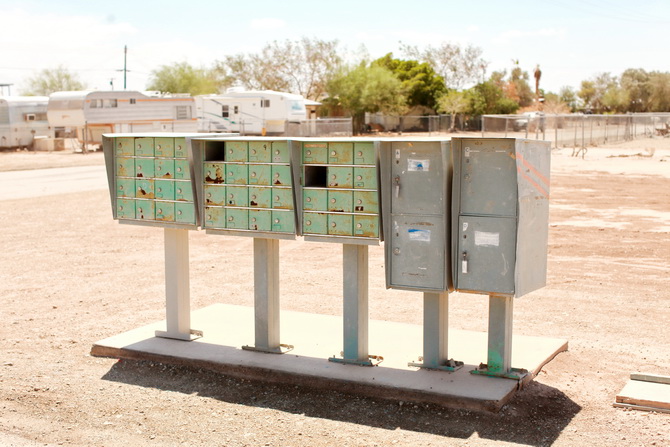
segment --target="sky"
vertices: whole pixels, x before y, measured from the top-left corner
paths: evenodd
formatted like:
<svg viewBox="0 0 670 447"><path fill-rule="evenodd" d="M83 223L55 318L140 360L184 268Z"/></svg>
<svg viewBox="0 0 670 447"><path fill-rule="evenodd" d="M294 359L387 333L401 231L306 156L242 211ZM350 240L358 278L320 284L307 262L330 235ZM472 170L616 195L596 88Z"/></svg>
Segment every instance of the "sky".
<svg viewBox="0 0 670 447"><path fill-rule="evenodd" d="M0 84L12 84L11 95L19 94L27 86L26 80L43 70L62 66L74 73L92 90L123 89L124 46L128 46L126 84L128 90L145 90L150 80L152 71L164 66L185 61L195 66L210 67L226 55L259 52L269 41L299 40L303 36L325 40L337 40L343 55L353 58L365 48L369 57L375 59L390 52L401 58L401 43L422 48L447 42L479 47L488 65L487 73L511 69L515 60L531 76L538 63L542 72L540 88L557 93L564 85L578 89L581 82L604 72L619 76L626 68L640 68L650 71L670 71L670 0L518 0L505 2L490 0L465 1L437 0L433 1L361 0L356 1L254 0L129 1L67 0L0 0Z"/></svg>

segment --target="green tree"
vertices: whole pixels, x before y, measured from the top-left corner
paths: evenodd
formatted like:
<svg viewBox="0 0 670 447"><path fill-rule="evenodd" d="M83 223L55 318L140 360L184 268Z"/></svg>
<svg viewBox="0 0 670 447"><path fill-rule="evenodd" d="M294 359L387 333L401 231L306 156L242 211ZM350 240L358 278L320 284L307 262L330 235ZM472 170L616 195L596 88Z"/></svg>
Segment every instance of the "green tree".
<svg viewBox="0 0 670 447"><path fill-rule="evenodd" d="M436 73L434 69L427 63L421 63L415 60L402 60L393 58L393 54L388 52L385 56L374 61L373 64L386 68L392 72L402 82L402 86L407 98L407 103L408 107L423 106L435 110L437 98L445 94L447 90L445 86L444 79Z"/></svg>
<svg viewBox="0 0 670 447"><path fill-rule="evenodd" d="M650 76L650 81L651 91L649 103L650 111L657 112L670 112L670 73L666 72L652 72Z"/></svg>
<svg viewBox="0 0 670 447"><path fill-rule="evenodd" d="M470 98L467 92L460 92L455 90L451 90L439 98L437 102L437 107L439 112L449 114L451 115L451 123L449 132L454 132L455 130L456 118L458 114L466 113L470 108Z"/></svg>
<svg viewBox="0 0 670 447"><path fill-rule="evenodd" d="M416 46L410 46L401 43L401 50L407 57L428 63L445 81L445 86L450 89L462 90L464 86L483 80L488 63L481 57L482 53L481 48L469 45L464 47L449 42L445 42L437 46L428 46L421 50Z"/></svg>
<svg viewBox="0 0 670 447"><path fill-rule="evenodd" d="M80 81L77 75L72 73L61 65L53 69L44 69L26 81L26 86L21 93L28 96L47 96L52 93L60 91L76 91L86 89L86 85Z"/></svg>
<svg viewBox="0 0 670 447"><path fill-rule="evenodd" d="M382 112L390 114L403 114L407 108L401 81L397 79L391 71L378 65L363 62L352 68L340 71L327 85L327 89L330 98L329 103L340 107L353 118L354 133L359 133L363 127L365 112L371 113Z"/></svg>
<svg viewBox="0 0 670 447"><path fill-rule="evenodd" d="M219 92L224 83L218 78L216 73L212 70L204 68L196 68L185 62L172 65L164 65L151 72L151 79L147 87L148 90L155 90L163 92L176 93L187 93L193 95L210 94Z"/></svg>
<svg viewBox="0 0 670 447"><path fill-rule="evenodd" d="M611 100L608 106L605 104L604 99L607 91L618 87L617 79L609 73L601 73L588 80L582 81L578 96L582 99L585 108L591 109L596 113L602 113L608 111L608 107L612 105Z"/></svg>
<svg viewBox="0 0 670 447"><path fill-rule="evenodd" d="M469 91L470 97L470 111L472 115L495 114L512 114L517 112L519 108L519 104L515 101L505 96L502 89L492 81L489 81L478 84Z"/></svg>
<svg viewBox="0 0 670 447"><path fill-rule="evenodd" d="M626 111L637 113L650 111L650 102L652 94L651 75L642 69L627 69L622 73L620 81L621 87L626 93L630 102Z"/></svg>
<svg viewBox="0 0 670 447"><path fill-rule="evenodd" d="M341 66L342 61L336 40L328 41L304 37L295 41L288 40L281 42L275 41L266 45L259 53L241 54L226 56L223 61L216 62L216 68L223 77L230 79L243 85L247 88L257 90L272 90L296 93L313 100L319 100L323 97L328 82Z"/></svg>
<svg viewBox="0 0 670 447"><path fill-rule="evenodd" d="M563 86L560 90L558 95L561 102L565 103L571 112L575 112L578 107L578 100L576 92L573 88L568 86Z"/></svg>

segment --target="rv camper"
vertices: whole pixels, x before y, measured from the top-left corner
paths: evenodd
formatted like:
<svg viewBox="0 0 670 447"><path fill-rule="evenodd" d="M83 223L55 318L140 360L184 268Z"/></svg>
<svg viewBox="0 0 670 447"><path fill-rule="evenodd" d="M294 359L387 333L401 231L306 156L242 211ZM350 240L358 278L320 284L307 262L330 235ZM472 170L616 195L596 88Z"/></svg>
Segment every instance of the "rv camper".
<svg viewBox="0 0 670 447"><path fill-rule="evenodd" d="M194 99L188 95L168 95L155 92L123 91L70 91L53 93L49 98L48 111L48 120L55 131L56 137L75 138L81 143L101 145L103 133L156 132L180 132L185 133L197 131L197 123L194 114Z"/></svg>
<svg viewBox="0 0 670 447"><path fill-rule="evenodd" d="M307 119L306 102L305 98L299 95L273 91L248 91L235 88L231 88L223 95L203 95L195 97L198 122L198 131L203 132L235 132L245 135L284 135L288 122L299 122Z"/></svg>
<svg viewBox="0 0 670 447"><path fill-rule="evenodd" d="M47 111L48 97L34 96L9 96L5 97L0 97L0 149L25 148L32 148L35 137L49 137L53 136L47 117Z"/></svg>

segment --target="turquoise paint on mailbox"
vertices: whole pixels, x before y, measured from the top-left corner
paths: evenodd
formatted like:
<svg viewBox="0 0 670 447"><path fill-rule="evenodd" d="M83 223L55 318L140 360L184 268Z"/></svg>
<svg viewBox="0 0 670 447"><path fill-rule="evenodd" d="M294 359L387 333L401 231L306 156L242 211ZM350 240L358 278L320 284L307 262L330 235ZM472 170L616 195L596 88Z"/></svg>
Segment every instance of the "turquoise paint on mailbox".
<svg viewBox="0 0 670 447"><path fill-rule="evenodd" d="M195 207L193 203L185 203L175 202L175 221L179 223L190 224L196 224Z"/></svg>
<svg viewBox="0 0 670 447"><path fill-rule="evenodd" d="M262 185L269 186L271 182L272 167L269 165L253 164L248 165L248 177L250 185Z"/></svg>
<svg viewBox="0 0 670 447"><path fill-rule="evenodd" d="M155 201L155 217L157 221L175 222L175 202L159 201Z"/></svg>
<svg viewBox="0 0 670 447"><path fill-rule="evenodd" d="M119 157L116 161L116 177L135 177L135 158Z"/></svg>
<svg viewBox="0 0 670 447"><path fill-rule="evenodd" d="M122 137L124 138L114 138L115 151L116 156L133 156L135 152L134 142L134 138Z"/></svg>
<svg viewBox="0 0 670 447"><path fill-rule="evenodd" d="M316 211L323 211L327 210L328 196L328 191L325 189L313 189L303 188L303 209L307 210Z"/></svg>
<svg viewBox="0 0 670 447"><path fill-rule="evenodd" d="M328 234L331 235L348 236L352 236L353 232L353 216L349 214L328 214Z"/></svg>
<svg viewBox="0 0 670 447"><path fill-rule="evenodd" d="M378 214L379 212L378 193L377 191L353 191L353 205L355 213L365 213Z"/></svg>
<svg viewBox="0 0 670 447"><path fill-rule="evenodd" d="M135 158L135 177L140 178L153 178L155 173L154 158Z"/></svg>
<svg viewBox="0 0 670 447"><path fill-rule="evenodd" d="M207 206L209 207L205 207L205 224L204 222L206 228L225 228L226 224L225 219L226 213L226 209L222 207L211 207Z"/></svg>
<svg viewBox="0 0 670 447"><path fill-rule="evenodd" d="M226 206L243 207L247 207L249 204L248 188L245 186L226 186Z"/></svg>
<svg viewBox="0 0 670 447"><path fill-rule="evenodd" d="M135 198L135 180L133 179L117 178L116 181L117 197L126 198Z"/></svg>
<svg viewBox="0 0 670 447"><path fill-rule="evenodd" d="M348 213L353 211L353 191L334 191L330 190L332 191L328 191L328 205L327 210L333 212L341 212Z"/></svg>
<svg viewBox="0 0 670 447"><path fill-rule="evenodd" d="M189 181L174 181L175 196L175 200L180 201L193 202L194 196L192 186Z"/></svg>
<svg viewBox="0 0 670 447"><path fill-rule="evenodd" d="M376 164L375 150L373 142L355 142L354 145L354 164L360 165L363 164L372 165Z"/></svg>
<svg viewBox="0 0 670 447"><path fill-rule="evenodd" d="M155 202L152 200L135 200L135 209L136 219L143 220L155 220Z"/></svg>
<svg viewBox="0 0 670 447"><path fill-rule="evenodd" d="M290 152L288 147L288 143L284 141L276 141L272 143L272 157L271 161L274 163L290 163Z"/></svg>
<svg viewBox="0 0 670 447"><path fill-rule="evenodd" d="M273 188L269 187L255 187L251 186L248 190L249 198L249 206L256 208L272 208L272 194Z"/></svg>
<svg viewBox="0 0 670 447"><path fill-rule="evenodd" d="M204 188L205 205L210 206L214 205L217 206L221 206L225 205L226 201L226 187L222 185L205 185Z"/></svg>
<svg viewBox="0 0 670 447"><path fill-rule="evenodd" d="M249 141L248 157L248 161L252 162L269 163L271 160L272 146L272 142L268 141Z"/></svg>
<svg viewBox="0 0 670 447"><path fill-rule="evenodd" d="M353 164L353 143L343 142L332 142L328 144L328 162L332 164Z"/></svg>
<svg viewBox="0 0 670 447"><path fill-rule="evenodd" d="M155 159L154 168L154 174L156 178L170 179L174 177L175 161L172 159L162 159L158 158L160 159Z"/></svg>
<svg viewBox="0 0 670 447"><path fill-rule="evenodd" d="M116 206L117 217L120 219L135 219L135 201L132 199L117 199L117 208Z"/></svg>
<svg viewBox="0 0 670 447"><path fill-rule="evenodd" d="M249 218L248 210L244 209L240 209L228 208L226 211L226 229L248 229L248 216Z"/></svg>
<svg viewBox="0 0 670 447"><path fill-rule="evenodd" d="M177 137L179 138L174 138L174 156L178 158L187 158L188 156L188 152L186 144L186 139L182 137Z"/></svg>
<svg viewBox="0 0 670 447"><path fill-rule="evenodd" d="M175 200L175 182L171 180L157 180L154 182L155 196L157 199L170 200Z"/></svg>
<svg viewBox="0 0 670 447"><path fill-rule="evenodd" d="M203 172L205 183L217 184L221 184L225 183L226 167L224 163L205 163L203 167Z"/></svg>
<svg viewBox="0 0 670 447"><path fill-rule="evenodd" d="M271 184L274 186L288 186L292 185L291 176L291 171L290 166L278 165L272 165L272 175Z"/></svg>
<svg viewBox="0 0 670 447"><path fill-rule="evenodd" d="M281 209L294 209L293 201L292 188L281 188L273 187L271 192L272 196L272 208Z"/></svg>
<svg viewBox="0 0 670 447"><path fill-rule="evenodd" d="M175 160L174 177L176 179L190 179L190 170L188 160L178 159Z"/></svg>
<svg viewBox="0 0 670 447"><path fill-rule="evenodd" d="M163 137L159 138L155 138L154 145L155 150L154 151L156 157L169 157L171 158L175 156L174 145L174 138L168 138Z"/></svg>
<svg viewBox="0 0 670 447"><path fill-rule="evenodd" d="M354 187L364 189L378 189L377 175L377 171L375 167L355 167L353 172L354 176Z"/></svg>
<svg viewBox="0 0 670 447"><path fill-rule="evenodd" d="M244 162L248 161L248 143L245 141L227 141L225 144L225 161L232 162Z"/></svg>
<svg viewBox="0 0 670 447"><path fill-rule="evenodd" d="M295 228L294 213L287 211L282 211L272 210L272 231L278 232L291 233L295 233Z"/></svg>
<svg viewBox="0 0 670 447"><path fill-rule="evenodd" d="M135 197L142 199L155 199L154 184L154 179L137 179L135 182Z"/></svg>
<svg viewBox="0 0 670 447"><path fill-rule="evenodd" d="M303 163L308 164L323 164L327 163L328 157L328 147L327 143L303 143L303 149L302 153L303 157Z"/></svg>
<svg viewBox="0 0 670 447"><path fill-rule="evenodd" d="M328 187L333 188L353 188L353 168L349 167L335 167L329 166L327 175Z"/></svg>
<svg viewBox="0 0 670 447"><path fill-rule="evenodd" d="M226 183L231 184L246 185L248 181L248 165L244 164L226 164Z"/></svg>
<svg viewBox="0 0 670 447"><path fill-rule="evenodd" d="M135 138L135 150L134 152L136 156L140 156L153 157L154 155L154 138Z"/></svg>
<svg viewBox="0 0 670 447"><path fill-rule="evenodd" d="M267 231L272 231L272 211L259 209L260 210L249 210L249 223L248 230Z"/></svg>

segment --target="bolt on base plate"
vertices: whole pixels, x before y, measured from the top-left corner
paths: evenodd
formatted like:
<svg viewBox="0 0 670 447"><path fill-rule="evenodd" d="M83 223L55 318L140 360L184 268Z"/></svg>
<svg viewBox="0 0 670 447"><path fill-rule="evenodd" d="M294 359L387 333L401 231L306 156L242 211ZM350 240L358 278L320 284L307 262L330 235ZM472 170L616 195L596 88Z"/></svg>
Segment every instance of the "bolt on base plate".
<svg viewBox="0 0 670 447"><path fill-rule="evenodd" d="M241 347L244 350L258 352L274 354L283 354L288 352L294 349L294 345L284 344L280 344L279 346L274 348L266 347L259 347L246 345Z"/></svg>
<svg viewBox="0 0 670 447"><path fill-rule="evenodd" d="M344 364L349 364L361 366L376 366L383 361L383 356L369 355L367 360L350 359L346 359L342 357L337 357L334 356L327 359L331 362L339 363ZM343 353L339 354L342 356Z"/></svg>
<svg viewBox="0 0 670 447"><path fill-rule="evenodd" d="M434 365L426 364L423 357L419 357L417 362L408 362L408 366L413 367L417 367L422 369L444 371L453 372L461 368L465 364L461 361L457 361L452 359L447 360L442 364Z"/></svg>
<svg viewBox="0 0 670 447"><path fill-rule="evenodd" d="M479 375L483 375L493 377L497 377L511 379L520 381L524 379L529 373L526 369L515 368L511 368L507 371L493 371L489 370L487 364L480 364L478 368L470 371L471 374Z"/></svg>

